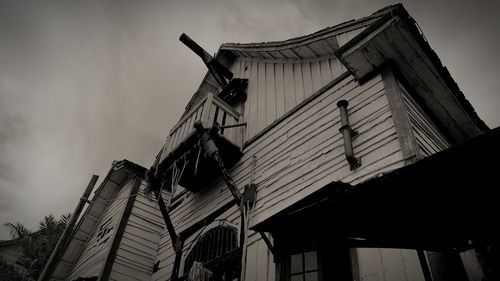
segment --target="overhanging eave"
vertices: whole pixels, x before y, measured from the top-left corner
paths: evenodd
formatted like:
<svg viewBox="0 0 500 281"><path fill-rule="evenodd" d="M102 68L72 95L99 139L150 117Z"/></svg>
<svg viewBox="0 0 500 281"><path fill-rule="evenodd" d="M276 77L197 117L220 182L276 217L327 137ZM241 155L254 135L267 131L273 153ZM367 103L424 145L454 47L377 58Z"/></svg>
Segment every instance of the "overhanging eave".
<svg viewBox="0 0 500 281"><path fill-rule="evenodd" d="M387 65L391 65L409 84L416 99L422 101L424 107L450 138L453 143L458 143L487 130L487 126L479 118L445 68L441 65L440 61L411 21L399 15L388 14L347 43L336 52L337 57L356 78L361 82L368 77L375 71Z"/></svg>

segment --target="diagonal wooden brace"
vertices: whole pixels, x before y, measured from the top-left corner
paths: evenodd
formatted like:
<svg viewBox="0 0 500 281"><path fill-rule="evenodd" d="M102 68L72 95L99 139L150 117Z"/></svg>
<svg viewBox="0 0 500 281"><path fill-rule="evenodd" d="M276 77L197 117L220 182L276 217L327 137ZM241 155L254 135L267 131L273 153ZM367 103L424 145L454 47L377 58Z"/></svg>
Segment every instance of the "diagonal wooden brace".
<svg viewBox="0 0 500 281"><path fill-rule="evenodd" d="M210 132L204 128L202 123L203 122L199 121L194 124L194 126L200 135L200 142L206 152L213 161L219 168L225 182L233 197L234 202L238 205L240 205L242 195L237 188L227 170L224 165L219 151L214 141L210 135Z"/></svg>
<svg viewBox="0 0 500 281"><path fill-rule="evenodd" d="M214 161L218 165L223 177L226 184L231 193L236 204L241 206L244 203L242 199L245 199L247 196L244 197L239 191L235 185L231 177L225 168L220 155L218 149L215 144L208 131L204 129L201 122L194 123L194 125L197 130L201 135L201 143L207 153ZM259 232L264 241L273 255L275 257L275 250L268 237L264 232ZM251 191L256 193L256 190ZM255 194L253 199L255 201Z"/></svg>
<svg viewBox="0 0 500 281"><path fill-rule="evenodd" d="M164 202L163 198L159 189L155 189L154 192L158 202L163 219L169 233L176 256L175 255L174 266L171 275L171 280L174 281L178 279L178 275L182 253L184 241L177 235L169 214L168 209Z"/></svg>

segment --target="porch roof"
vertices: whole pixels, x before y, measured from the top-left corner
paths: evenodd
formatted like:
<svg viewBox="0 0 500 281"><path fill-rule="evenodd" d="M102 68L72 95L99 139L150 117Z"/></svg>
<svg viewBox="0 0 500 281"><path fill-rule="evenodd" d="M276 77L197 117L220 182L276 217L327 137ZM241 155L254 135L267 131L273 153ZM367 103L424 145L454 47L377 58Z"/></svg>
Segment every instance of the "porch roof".
<svg viewBox="0 0 500 281"><path fill-rule="evenodd" d="M304 229L308 232L327 233L353 238L363 244L381 247L438 249L465 248L469 247L468 241L482 239L498 233L496 229L497 215L500 211L497 192L498 184L498 166L494 161L500 157L500 128L496 128L415 163L371 179L355 186L351 186L340 182L333 182L269 219L254 227L254 230L276 232L291 228Z"/></svg>

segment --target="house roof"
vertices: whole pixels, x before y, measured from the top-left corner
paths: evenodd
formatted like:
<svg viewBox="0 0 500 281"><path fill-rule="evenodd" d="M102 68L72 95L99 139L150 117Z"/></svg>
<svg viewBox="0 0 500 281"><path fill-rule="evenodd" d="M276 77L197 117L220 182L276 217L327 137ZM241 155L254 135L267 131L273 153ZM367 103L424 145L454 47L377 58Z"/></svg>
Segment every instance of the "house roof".
<svg viewBox="0 0 500 281"><path fill-rule="evenodd" d="M339 48L336 52L337 57L357 79L362 80L374 70L388 64L396 68L411 85L416 95L429 110L431 114L439 117L443 124L441 129L449 134L454 142L459 142L467 138L489 130L488 126L480 119L471 104L465 97L452 77L435 52L431 47L415 21L400 4L394 6L388 12L351 40Z"/></svg>
<svg viewBox="0 0 500 281"><path fill-rule="evenodd" d="M237 57L271 60L292 61L312 59L318 59L323 57L334 56L334 52L339 48L339 43L335 36L358 29L361 31L389 11L394 6L389 6L376 12L371 15L360 19L348 21L331 27L326 28L308 35L301 36L282 41L278 41L255 43L225 43L221 45L217 53L216 58L223 64L227 66ZM193 95L186 108L185 114L187 112L210 92L217 93L217 83L208 70L198 89Z"/></svg>
<svg viewBox="0 0 500 281"><path fill-rule="evenodd" d="M251 57L269 59L300 59L321 57L323 55L331 55L340 47L334 36L357 29L369 26L376 20L383 16L389 11L399 5L391 5L377 11L369 16L358 19L354 19L334 26L328 27L313 33L281 41L275 41L255 43L225 43L220 46L220 51L229 51L238 56L247 57Z"/></svg>
<svg viewBox="0 0 500 281"><path fill-rule="evenodd" d="M73 266L78 259L84 247L94 228L97 224L107 205L106 200L112 199L131 176L137 176L141 178L145 177L146 168L127 160L114 161L110 170L100 185L96 190L89 205L77 223L71 235L58 258L58 262L50 280L64 280L67 275L71 272Z"/></svg>
<svg viewBox="0 0 500 281"><path fill-rule="evenodd" d="M275 61L292 61L314 59L336 55L356 77L356 72L342 56L345 51L358 43L365 37L376 30L382 24L393 18L404 21L409 28L412 35L439 76L453 96L455 112L464 112L468 117L457 122L456 131L461 131L460 125L467 129L465 133L454 138L458 141L488 130L488 126L479 117L470 103L465 97L452 77L437 55L432 49L419 29L418 26L401 4L395 4L379 10L369 16L360 19L348 21L341 24L326 28L311 34L281 41L254 43L226 43L221 45L216 57L219 61L227 66L237 57ZM211 74L207 72L202 82L186 107L187 112L210 92L217 93L217 84ZM335 36L358 29L359 34L343 45L344 42L339 43ZM443 90L439 89L438 94Z"/></svg>

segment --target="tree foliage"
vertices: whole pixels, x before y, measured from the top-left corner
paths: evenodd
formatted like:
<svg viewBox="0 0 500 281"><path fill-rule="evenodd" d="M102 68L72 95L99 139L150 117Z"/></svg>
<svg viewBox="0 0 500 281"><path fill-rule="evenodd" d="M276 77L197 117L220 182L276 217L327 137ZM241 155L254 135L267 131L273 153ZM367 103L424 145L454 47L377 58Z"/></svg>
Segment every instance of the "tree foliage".
<svg viewBox="0 0 500 281"><path fill-rule="evenodd" d="M16 262L28 270L28 275L32 278L37 279L41 271L49 258L63 231L70 216L70 214L66 214L57 219L52 215L45 216L39 223L38 230L34 232L31 231L25 226L19 222L13 223L9 222L4 224L9 229L11 237L14 239L21 238L22 257Z"/></svg>

